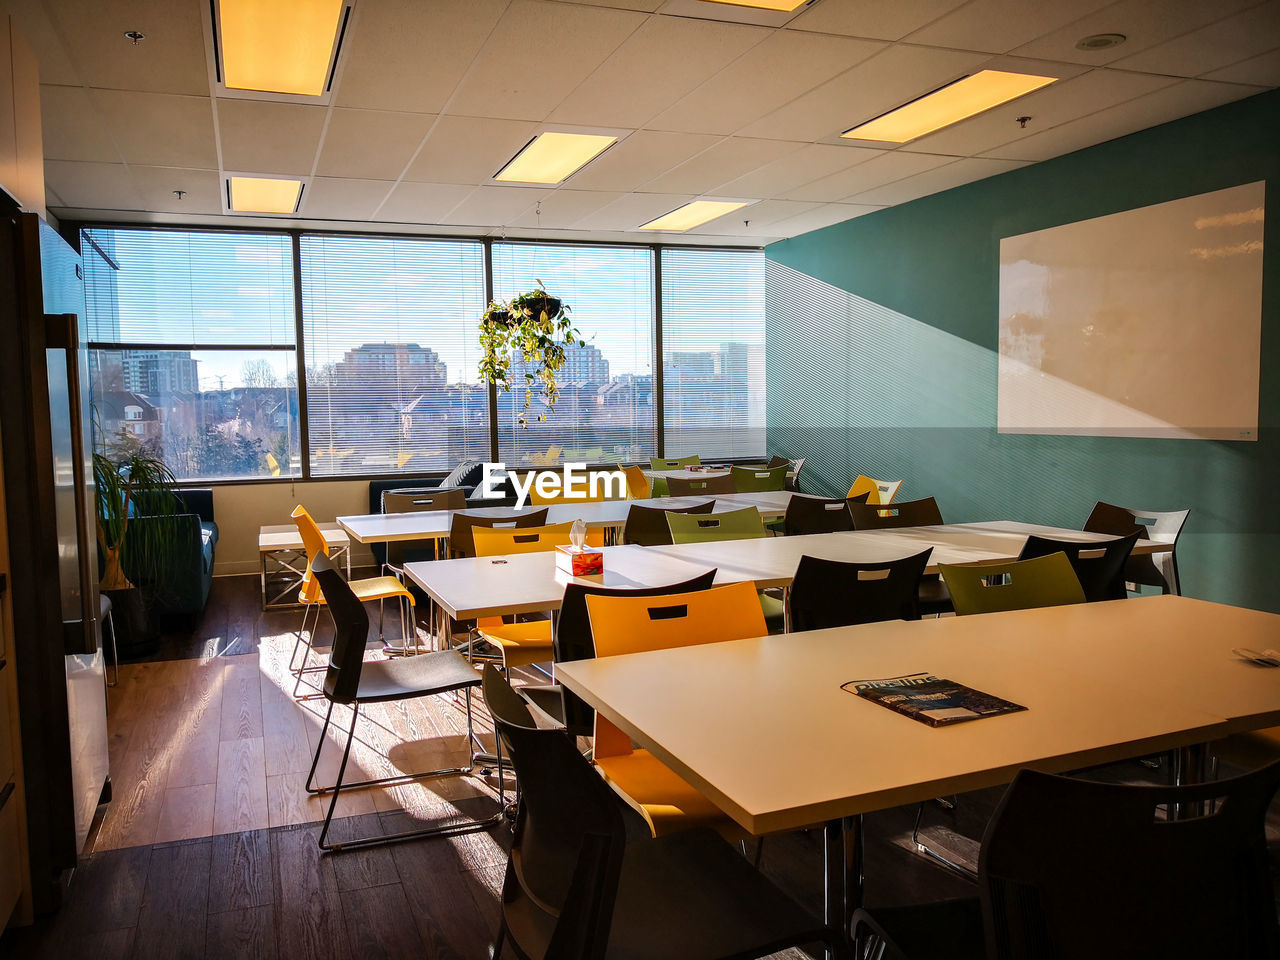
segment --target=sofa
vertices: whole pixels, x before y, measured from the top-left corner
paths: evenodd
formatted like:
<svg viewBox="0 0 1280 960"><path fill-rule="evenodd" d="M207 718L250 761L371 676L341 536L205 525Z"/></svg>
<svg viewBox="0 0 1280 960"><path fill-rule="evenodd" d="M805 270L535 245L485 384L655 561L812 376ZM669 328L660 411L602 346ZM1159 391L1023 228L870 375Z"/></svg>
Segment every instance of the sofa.
<svg viewBox="0 0 1280 960"><path fill-rule="evenodd" d="M126 560L125 574L143 589L150 601L152 613L195 620L202 614L210 593L215 555L219 532L214 517L213 489L185 489L175 493L181 504L177 515L157 516L149 510L146 501L136 505L130 523L130 533L147 524L171 524L175 527L171 552L159 576L144 579L142 573L136 570L131 571Z"/></svg>

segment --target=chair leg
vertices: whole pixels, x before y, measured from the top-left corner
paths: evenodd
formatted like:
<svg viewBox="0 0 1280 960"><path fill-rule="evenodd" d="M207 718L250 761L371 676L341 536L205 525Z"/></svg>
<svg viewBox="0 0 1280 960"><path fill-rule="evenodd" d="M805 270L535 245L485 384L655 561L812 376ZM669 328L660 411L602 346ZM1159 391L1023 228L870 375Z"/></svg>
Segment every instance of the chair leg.
<svg viewBox="0 0 1280 960"><path fill-rule="evenodd" d="M302 626L298 632L293 653L291 655L289 670L295 677L295 684L293 694L294 699L300 701L317 699L324 694L318 691L308 694L300 694L304 674L325 670L324 665L307 666L315 634L320 618L320 604L304 606L304 617ZM306 624L312 609L315 609L315 620L310 633L304 641L303 637L306 632ZM295 667L298 650L301 646L303 653L301 664Z"/></svg>
<svg viewBox="0 0 1280 960"><path fill-rule="evenodd" d="M931 848L920 839L920 830L926 804L923 802L918 805L911 838L919 853L934 861L960 876L973 882L977 881L978 877L977 873L964 865L951 860L937 851Z"/></svg>
<svg viewBox="0 0 1280 960"><path fill-rule="evenodd" d="M115 631L113 616L111 610L108 610L104 620L104 625L110 627L111 635L113 676L115 678L107 682L107 686L114 687L118 685L119 679L119 659L116 629Z"/></svg>

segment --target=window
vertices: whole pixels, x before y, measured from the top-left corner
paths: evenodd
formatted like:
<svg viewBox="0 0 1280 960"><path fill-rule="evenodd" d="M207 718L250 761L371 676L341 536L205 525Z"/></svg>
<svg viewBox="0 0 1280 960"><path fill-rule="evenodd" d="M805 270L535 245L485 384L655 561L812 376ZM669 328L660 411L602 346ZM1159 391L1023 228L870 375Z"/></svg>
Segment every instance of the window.
<svg viewBox="0 0 1280 960"><path fill-rule="evenodd" d="M512 391L498 395L498 430L500 456L510 466L580 461L605 462L647 460L654 451L653 358L654 315L652 251L646 248L494 243L492 250L494 298L502 301L534 289L541 280L548 291L571 307L571 319L586 341L571 346L558 379L561 392L554 411L547 408L535 383L527 430L517 425L526 391L519 363L513 364Z"/></svg>
<svg viewBox="0 0 1280 960"><path fill-rule="evenodd" d="M462 459L490 459L487 387L478 381L478 321L484 309L483 245L475 242L307 235L301 238L304 338L307 369L307 406L312 474L321 476L448 471Z"/></svg>
<svg viewBox="0 0 1280 960"><path fill-rule="evenodd" d="M298 475L301 471L297 406L293 270L289 239L286 235L93 227L82 234L96 444L109 452L143 451L160 456L180 480Z"/></svg>
<svg viewBox="0 0 1280 960"><path fill-rule="evenodd" d="M665 456L674 457L697 454L704 459L757 457L765 453L765 293L763 252L666 248L662 249L663 400Z"/></svg>

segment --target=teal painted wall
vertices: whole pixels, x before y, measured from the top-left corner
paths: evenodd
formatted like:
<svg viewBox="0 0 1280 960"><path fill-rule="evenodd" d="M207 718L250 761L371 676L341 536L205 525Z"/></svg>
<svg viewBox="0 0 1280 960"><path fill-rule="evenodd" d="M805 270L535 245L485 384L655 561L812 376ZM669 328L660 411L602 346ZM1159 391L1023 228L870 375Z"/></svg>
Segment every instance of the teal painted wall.
<svg viewBox="0 0 1280 960"><path fill-rule="evenodd" d="M767 423L770 452L806 457L805 490L842 495L856 473L905 481L901 499L935 495L948 521L1012 518L1079 528L1097 499L1153 510L1192 508L1178 555L1185 594L1280 612L1280 220L1280 90L768 246ZM1259 437L1257 442L998 435L995 430L999 244L1000 238L1260 180L1269 180L1265 229Z"/></svg>

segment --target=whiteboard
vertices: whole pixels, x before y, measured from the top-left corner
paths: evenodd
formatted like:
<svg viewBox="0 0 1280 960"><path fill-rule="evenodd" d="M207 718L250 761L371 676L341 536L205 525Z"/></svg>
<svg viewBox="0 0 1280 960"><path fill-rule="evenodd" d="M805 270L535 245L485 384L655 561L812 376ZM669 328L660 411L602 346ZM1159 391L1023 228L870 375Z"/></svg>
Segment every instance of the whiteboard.
<svg viewBox="0 0 1280 960"><path fill-rule="evenodd" d="M1256 440L1258 424L1265 182L1261 181L1002 239L1000 245L999 335L997 424L999 433Z"/></svg>

